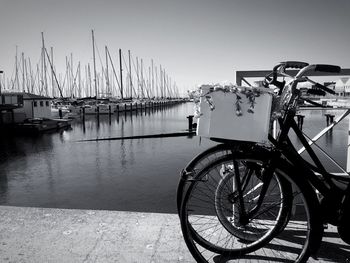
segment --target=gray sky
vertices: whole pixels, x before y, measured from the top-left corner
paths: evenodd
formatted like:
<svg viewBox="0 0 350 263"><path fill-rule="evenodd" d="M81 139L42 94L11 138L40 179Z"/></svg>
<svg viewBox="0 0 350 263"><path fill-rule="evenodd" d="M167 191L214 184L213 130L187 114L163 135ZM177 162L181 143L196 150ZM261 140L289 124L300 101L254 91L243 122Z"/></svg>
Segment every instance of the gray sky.
<svg viewBox="0 0 350 263"><path fill-rule="evenodd" d="M322 63L337 64L350 69L350 0L323 1L309 0L286 1L282 0L150 0L127 0L123 1L101 0L0 0L0 37L1 41L0 58L0 67L9 77L13 70L16 44L19 52L24 52L26 57L30 57L33 64L38 62L40 56L41 32L45 33L46 47L54 47L55 64L59 73L65 70L65 56L73 53L74 63L92 63L91 29L95 30L96 44L104 62L104 45L108 46L117 65L117 52L120 47L126 56L128 48L136 56L143 58L146 65L149 66L152 57L157 65L162 64L181 89L191 89L198 84L235 80L234 70L269 69L277 62L285 60L299 60L311 63Z"/></svg>

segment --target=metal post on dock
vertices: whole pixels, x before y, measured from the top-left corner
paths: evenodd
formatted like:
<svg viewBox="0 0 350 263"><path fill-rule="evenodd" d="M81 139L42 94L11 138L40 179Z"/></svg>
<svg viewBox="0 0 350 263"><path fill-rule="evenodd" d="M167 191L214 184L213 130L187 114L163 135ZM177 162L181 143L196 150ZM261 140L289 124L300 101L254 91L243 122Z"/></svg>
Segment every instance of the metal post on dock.
<svg viewBox="0 0 350 263"><path fill-rule="evenodd" d="M82 109L82 112L83 122L85 122L85 107L80 108Z"/></svg>
<svg viewBox="0 0 350 263"><path fill-rule="evenodd" d="M326 118L326 125L328 126L335 121L334 120L335 115L329 114L325 114Z"/></svg>
<svg viewBox="0 0 350 263"><path fill-rule="evenodd" d="M303 124L304 119L305 115L298 114L296 115L297 119L297 124L299 129L302 130Z"/></svg>
<svg viewBox="0 0 350 263"><path fill-rule="evenodd" d="M99 107L98 105L96 109L97 113L96 111L97 115L97 119L99 125L99 118L100 116L99 111Z"/></svg>
<svg viewBox="0 0 350 263"><path fill-rule="evenodd" d="M188 131L192 131L193 127L193 121L194 115L189 115L188 117L187 115L188 123Z"/></svg>

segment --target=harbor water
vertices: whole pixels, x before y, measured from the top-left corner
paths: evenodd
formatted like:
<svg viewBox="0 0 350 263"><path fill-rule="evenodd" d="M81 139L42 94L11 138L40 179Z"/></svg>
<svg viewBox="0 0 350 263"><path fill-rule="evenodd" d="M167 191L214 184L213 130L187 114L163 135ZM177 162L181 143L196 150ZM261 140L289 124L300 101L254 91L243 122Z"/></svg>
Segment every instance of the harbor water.
<svg viewBox="0 0 350 263"><path fill-rule="evenodd" d="M113 115L110 119L108 115L94 116L86 116L85 121L78 119L72 122L72 128L68 130L32 137L23 136L19 137L4 136L0 138L0 205L84 209L99 209L129 211L170 213L176 213L176 188L181 169L198 153L215 144L205 139L196 137L182 137L124 140L89 141L84 142L80 140L176 132L187 130L187 116L193 113L193 103L185 103L168 107L164 109L150 110L140 113ZM344 167L346 166L346 157L348 134L348 121L344 120L331 133L323 136L318 143ZM326 126L325 111L317 110L302 111L305 116L303 130L311 137ZM335 111L331 114L340 115L342 111ZM327 163L330 169L335 168Z"/></svg>

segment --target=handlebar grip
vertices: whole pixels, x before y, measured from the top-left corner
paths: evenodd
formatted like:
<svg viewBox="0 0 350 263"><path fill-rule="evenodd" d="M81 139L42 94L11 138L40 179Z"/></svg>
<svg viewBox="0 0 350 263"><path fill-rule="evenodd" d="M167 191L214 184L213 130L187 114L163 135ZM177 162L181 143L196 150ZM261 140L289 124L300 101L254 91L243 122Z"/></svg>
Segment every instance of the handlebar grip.
<svg viewBox="0 0 350 263"><path fill-rule="evenodd" d="M315 71L323 72L334 73L340 73L341 71L341 67L334 65L320 64L316 64L315 67Z"/></svg>
<svg viewBox="0 0 350 263"><path fill-rule="evenodd" d="M326 92L320 89L313 89L315 88L307 90L307 94L316 95L325 96L326 94Z"/></svg>
<svg viewBox="0 0 350 263"><path fill-rule="evenodd" d="M322 90L331 94L335 94L335 91L334 90L330 89L323 85L318 83L316 83L315 86L317 88L322 89Z"/></svg>
<svg viewBox="0 0 350 263"><path fill-rule="evenodd" d="M301 69L309 65L309 64L305 62L293 61L286 61L285 63L284 61L285 67L286 68L290 68Z"/></svg>

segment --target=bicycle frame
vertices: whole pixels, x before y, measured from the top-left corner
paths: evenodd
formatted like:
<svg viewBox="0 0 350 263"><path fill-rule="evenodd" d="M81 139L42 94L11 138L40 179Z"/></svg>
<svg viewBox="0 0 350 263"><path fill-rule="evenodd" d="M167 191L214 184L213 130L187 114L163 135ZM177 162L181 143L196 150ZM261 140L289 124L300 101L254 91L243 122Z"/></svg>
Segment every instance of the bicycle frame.
<svg viewBox="0 0 350 263"><path fill-rule="evenodd" d="M327 171L311 146L314 140L308 140L298 126L294 119L296 111L291 106L287 111L284 117L279 119L280 131L276 139L270 134L269 137L270 142L273 144L274 148L279 154L275 155L272 159L268 169L264 173L264 177L266 181L263 186L256 206L252 210L245 214L243 212L243 216L252 217L258 211L263 200L269 184L269 180L272 176L274 169L273 163L282 157L288 160L304 177L305 182L311 184L319 195L321 194L324 203L332 204L327 212L329 217L334 224L340 219L338 214L343 200L345 196L350 194L350 177L348 173L346 178L341 178ZM303 146L298 152L288 137L288 135L291 129L293 130ZM306 160L300 155L305 149L314 163L314 165ZM334 180L342 181L348 185L344 189L337 185ZM332 128L335 124L329 128L328 127L316 137L319 138L326 132ZM350 109L339 118L338 122L346 117L350 112ZM293 103L297 103L295 99Z"/></svg>

